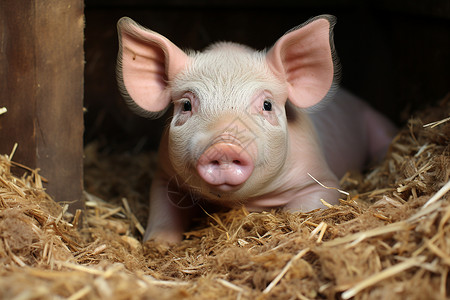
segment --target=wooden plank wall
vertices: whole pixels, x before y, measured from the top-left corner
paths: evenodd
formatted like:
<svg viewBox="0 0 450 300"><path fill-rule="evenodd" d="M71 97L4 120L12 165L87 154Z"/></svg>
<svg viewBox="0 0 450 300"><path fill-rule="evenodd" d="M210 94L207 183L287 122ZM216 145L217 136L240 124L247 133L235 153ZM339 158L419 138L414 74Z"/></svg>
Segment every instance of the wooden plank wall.
<svg viewBox="0 0 450 300"><path fill-rule="evenodd" d="M84 20L84 4L82 0L0 0L0 107L7 107L7 113L0 116L0 154L9 154L17 141L18 148L12 160L33 168L41 168L41 175L48 179L47 190L56 200L73 203L70 208L72 211L83 206L81 199L82 194L83 116L83 82L84 60L83 40Z"/></svg>

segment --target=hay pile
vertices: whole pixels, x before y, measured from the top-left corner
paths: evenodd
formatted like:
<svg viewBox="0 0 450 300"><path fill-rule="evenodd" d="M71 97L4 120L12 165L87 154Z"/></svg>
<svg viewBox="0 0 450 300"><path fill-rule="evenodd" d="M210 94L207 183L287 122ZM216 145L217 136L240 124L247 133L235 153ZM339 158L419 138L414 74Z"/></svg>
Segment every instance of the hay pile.
<svg viewBox="0 0 450 300"><path fill-rule="evenodd" d="M12 167L23 167L11 161L6 155L0 157L0 299L47 299L51 298L84 299L313 299L407 299L442 299L450 297L450 195L449 191L450 163L450 120L450 100L448 96L436 108L425 111L409 121L396 138L386 159L366 174L349 174L342 179L342 187L351 194L338 205L322 211L292 214L281 211L250 213L242 209L205 215L186 236L181 244L168 247L150 242L143 245L139 242L145 223L149 181L155 161L154 154L124 155L100 154L95 144L86 147L86 218L68 214L63 206L55 203L42 188L42 179L37 171L30 170L20 179L10 173ZM443 121L435 126L422 125L439 120Z"/></svg>

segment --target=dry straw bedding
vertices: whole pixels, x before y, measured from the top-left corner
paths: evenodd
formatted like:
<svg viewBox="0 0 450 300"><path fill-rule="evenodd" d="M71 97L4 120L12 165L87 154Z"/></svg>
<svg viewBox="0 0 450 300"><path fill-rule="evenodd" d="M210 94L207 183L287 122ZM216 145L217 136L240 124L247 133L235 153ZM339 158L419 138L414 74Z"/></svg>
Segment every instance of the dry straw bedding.
<svg viewBox="0 0 450 300"><path fill-rule="evenodd" d="M86 147L85 187L86 218L66 213L66 207L56 203L45 192L39 172L28 169L25 175L19 178L11 174L11 168L27 169L10 160L11 155L0 156L0 299L179 299L350 299L446 299L450 293L450 195L449 191L450 163L449 147L450 133L450 100L448 96L436 107L422 112L410 120L396 137L385 160L365 174L348 174L342 180L342 188L350 194L344 195L340 205L319 211L293 214L281 211L250 213L243 209L215 213L209 212L199 219L181 244L166 246L150 242L142 245L139 241L145 223L147 190L155 161L153 153L120 155L100 153L94 143ZM439 124L423 125L441 120Z"/></svg>

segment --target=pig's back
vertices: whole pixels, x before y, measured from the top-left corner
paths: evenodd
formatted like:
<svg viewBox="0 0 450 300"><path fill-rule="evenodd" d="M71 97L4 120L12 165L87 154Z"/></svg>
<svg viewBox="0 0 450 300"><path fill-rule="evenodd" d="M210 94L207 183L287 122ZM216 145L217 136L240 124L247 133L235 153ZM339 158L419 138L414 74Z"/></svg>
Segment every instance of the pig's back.
<svg viewBox="0 0 450 300"><path fill-rule="evenodd" d="M369 140L366 116L368 110L372 110L369 106L353 95L341 88L337 92L333 99L331 99L323 106L308 113L318 134L320 144L327 162L329 166L339 179L349 170L361 170L369 159Z"/></svg>

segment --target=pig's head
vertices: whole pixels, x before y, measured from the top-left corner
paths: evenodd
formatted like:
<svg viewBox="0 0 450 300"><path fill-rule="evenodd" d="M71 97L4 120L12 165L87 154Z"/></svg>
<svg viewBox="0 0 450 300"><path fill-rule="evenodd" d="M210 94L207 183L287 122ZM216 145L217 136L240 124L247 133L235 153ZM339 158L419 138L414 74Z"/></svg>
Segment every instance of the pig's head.
<svg viewBox="0 0 450 300"><path fill-rule="evenodd" d="M128 18L122 18L118 23L120 46L118 64L118 78L122 93L138 113L153 117L158 116L173 103L173 117L170 124L168 141L169 157L173 168L178 177L203 197L217 201L244 200L265 193L269 182L277 176L285 164L288 151L288 128L285 108L287 99L298 108L306 108L315 105L326 96L333 84L335 69L333 58L332 30L334 23L334 16L320 16L290 31L276 42L270 50L260 52L241 45L230 43L217 43L202 52L184 52L163 36L140 26Z"/></svg>

